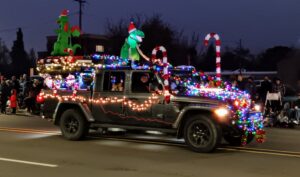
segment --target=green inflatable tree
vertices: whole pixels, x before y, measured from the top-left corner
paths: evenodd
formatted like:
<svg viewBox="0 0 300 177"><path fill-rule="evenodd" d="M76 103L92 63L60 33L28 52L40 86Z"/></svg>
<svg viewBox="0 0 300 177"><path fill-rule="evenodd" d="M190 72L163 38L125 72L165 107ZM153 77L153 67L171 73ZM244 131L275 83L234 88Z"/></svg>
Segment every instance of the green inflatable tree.
<svg viewBox="0 0 300 177"><path fill-rule="evenodd" d="M80 30L78 26L69 27L69 22L68 15L69 11L67 10L63 10L58 19L57 22L59 25L59 30L58 28L55 32L57 33L57 40L54 45L53 50L51 53L52 56L66 56L71 55L72 57L75 53L77 48L81 48L82 47L78 44L76 44L72 45L71 41L71 37L79 37L80 35Z"/></svg>

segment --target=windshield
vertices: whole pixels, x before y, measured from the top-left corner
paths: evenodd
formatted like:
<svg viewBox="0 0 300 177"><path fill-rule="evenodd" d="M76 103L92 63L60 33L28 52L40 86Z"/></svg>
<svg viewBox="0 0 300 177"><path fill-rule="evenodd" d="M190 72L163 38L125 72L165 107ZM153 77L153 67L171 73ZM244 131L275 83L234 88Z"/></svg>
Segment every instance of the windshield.
<svg viewBox="0 0 300 177"><path fill-rule="evenodd" d="M193 75L192 71L180 70L173 70L171 71L170 80L170 89L172 94L179 95L184 95L187 93L188 85L192 84L193 83L200 83L201 81L199 76L193 76Z"/></svg>

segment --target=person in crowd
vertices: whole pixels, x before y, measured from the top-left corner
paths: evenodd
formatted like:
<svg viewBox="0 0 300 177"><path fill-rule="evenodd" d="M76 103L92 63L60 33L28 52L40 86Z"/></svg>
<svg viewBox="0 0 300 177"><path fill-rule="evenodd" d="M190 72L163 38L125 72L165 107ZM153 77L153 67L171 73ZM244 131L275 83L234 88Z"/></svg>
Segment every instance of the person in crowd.
<svg viewBox="0 0 300 177"><path fill-rule="evenodd" d="M16 114L17 104L17 93L16 89L12 89L11 91L10 102L10 107L12 110L12 114Z"/></svg>
<svg viewBox="0 0 300 177"><path fill-rule="evenodd" d="M6 106L9 97L10 95L10 91L9 80L4 81L6 82L2 82L1 87L1 113L5 113L4 114L6 113L6 108L7 104Z"/></svg>
<svg viewBox="0 0 300 177"><path fill-rule="evenodd" d="M12 76L11 81L11 88L16 90L17 93L19 93L20 88L20 84L16 77L17 76Z"/></svg>
<svg viewBox="0 0 300 177"><path fill-rule="evenodd" d="M245 90L245 82L242 75L241 74L237 76L237 83L236 87L241 90Z"/></svg>
<svg viewBox="0 0 300 177"><path fill-rule="evenodd" d="M280 111L282 107L282 99L285 94L285 86L281 81L279 78L275 78L273 83L272 86L272 92L275 93L280 93L280 100L276 101L274 101L272 102L272 106L274 111Z"/></svg>
<svg viewBox="0 0 300 177"><path fill-rule="evenodd" d="M27 112L30 113L32 113L34 110L35 101L34 98L35 100L34 93L34 89L33 91L32 87L30 87L27 95L25 99L24 100L25 107L27 108Z"/></svg>
<svg viewBox="0 0 300 177"><path fill-rule="evenodd" d="M26 76L26 77L23 90L23 95L25 99L26 96L27 98L29 94L29 90L30 91L33 84L29 77Z"/></svg>
<svg viewBox="0 0 300 177"><path fill-rule="evenodd" d="M19 93L18 98L19 96L19 107L22 107L23 102L25 97L24 93L24 89L26 82L26 74L25 74L21 76L20 77L20 81L19 79L20 86Z"/></svg>
<svg viewBox="0 0 300 177"><path fill-rule="evenodd" d="M274 81L273 85L272 86L272 92L276 93L279 92L283 98L284 94L285 96L285 86L279 78L275 78Z"/></svg>
<svg viewBox="0 0 300 177"><path fill-rule="evenodd" d="M236 88L237 86L237 80L233 80L231 83L231 86Z"/></svg>
<svg viewBox="0 0 300 177"><path fill-rule="evenodd" d="M260 93L260 98L261 98L264 103L266 99L267 92L271 92L272 90L272 84L268 76L266 76L265 75L264 80L265 81L261 82Z"/></svg>
<svg viewBox="0 0 300 177"><path fill-rule="evenodd" d="M249 77L246 84L245 85L245 91L247 91L250 95L252 100L256 100L256 86L254 82L252 77Z"/></svg>

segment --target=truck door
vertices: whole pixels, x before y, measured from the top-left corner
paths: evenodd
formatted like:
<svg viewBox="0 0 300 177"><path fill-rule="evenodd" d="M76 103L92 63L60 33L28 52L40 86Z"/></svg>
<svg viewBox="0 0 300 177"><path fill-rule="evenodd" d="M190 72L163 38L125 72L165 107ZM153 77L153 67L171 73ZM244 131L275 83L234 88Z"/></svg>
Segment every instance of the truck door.
<svg viewBox="0 0 300 177"><path fill-rule="evenodd" d="M95 90L93 96L92 111L94 116L96 120L105 123L115 123L119 121L122 117L124 113L123 104L124 91L125 77L125 72L123 71L105 71L103 74L102 79L96 78L96 83Z"/></svg>
<svg viewBox="0 0 300 177"><path fill-rule="evenodd" d="M131 80L129 89L129 93L126 98L128 99L130 104L124 106L126 111L125 112L127 119L127 124L131 125L147 127L157 127L162 128L171 126L171 123L164 120L164 98L162 94L159 94L159 91L162 91L162 86L160 86L155 76L152 72L140 71L133 71L131 76Z"/></svg>

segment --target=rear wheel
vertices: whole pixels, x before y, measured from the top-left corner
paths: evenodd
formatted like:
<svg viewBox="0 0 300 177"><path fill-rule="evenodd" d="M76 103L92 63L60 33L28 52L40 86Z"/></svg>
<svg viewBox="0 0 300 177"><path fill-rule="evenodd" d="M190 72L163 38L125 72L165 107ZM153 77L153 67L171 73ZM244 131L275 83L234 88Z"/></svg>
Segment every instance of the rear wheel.
<svg viewBox="0 0 300 177"><path fill-rule="evenodd" d="M84 138L87 134L89 129L88 128L88 124L84 118L81 113L74 109L69 109L65 111L64 111L61 117L60 122L60 127L63 137L64 137L69 140L79 140Z"/></svg>
<svg viewBox="0 0 300 177"><path fill-rule="evenodd" d="M199 152L210 152L216 149L216 148L220 142L221 138L221 132L219 127L213 120L208 117L200 115L196 115L187 121L184 127L184 138L186 143L189 147L191 149L194 151Z"/></svg>

